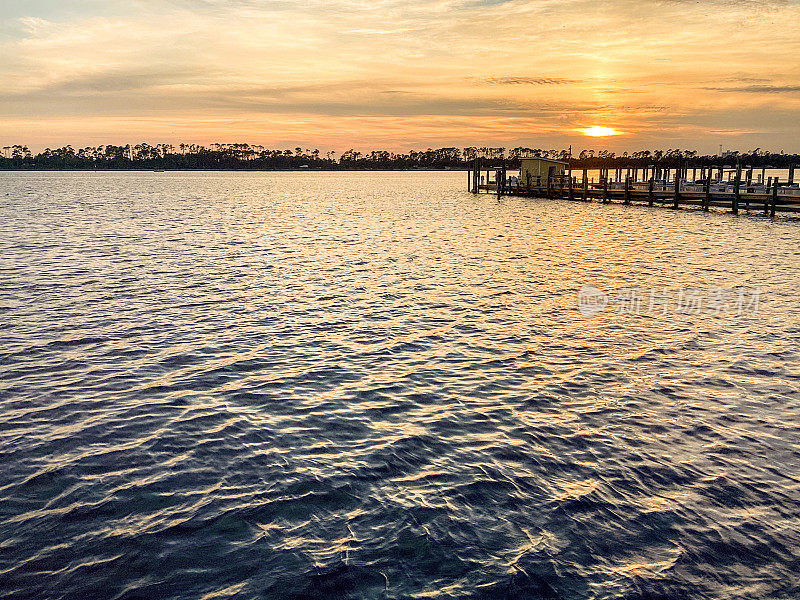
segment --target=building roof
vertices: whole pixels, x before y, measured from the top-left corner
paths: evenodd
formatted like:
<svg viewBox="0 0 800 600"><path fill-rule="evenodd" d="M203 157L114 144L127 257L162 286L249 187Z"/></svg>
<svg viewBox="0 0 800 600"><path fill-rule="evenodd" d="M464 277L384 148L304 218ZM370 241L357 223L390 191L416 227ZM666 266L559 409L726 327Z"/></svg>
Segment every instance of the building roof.
<svg viewBox="0 0 800 600"><path fill-rule="evenodd" d="M543 157L526 156L524 157L520 157L520 160L537 160L545 162L556 163L566 165L568 165L568 162L564 161L547 158Z"/></svg>

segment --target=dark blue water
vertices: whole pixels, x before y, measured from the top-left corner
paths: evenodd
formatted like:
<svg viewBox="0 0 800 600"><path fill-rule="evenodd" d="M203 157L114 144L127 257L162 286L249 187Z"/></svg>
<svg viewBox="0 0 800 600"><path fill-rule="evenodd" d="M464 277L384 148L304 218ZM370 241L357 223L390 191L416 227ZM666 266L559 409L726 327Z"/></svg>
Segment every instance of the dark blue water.
<svg viewBox="0 0 800 600"><path fill-rule="evenodd" d="M561 598L565 599L790 598L800 597L800 223L789 221L659 209L471 196L463 174L97 174L0 174L0 461L0 591L3 598ZM758 309L626 311L611 291L631 287L676 293L682 287L761 289ZM609 307L593 316L578 311L577 292L586 283L609 293Z"/></svg>

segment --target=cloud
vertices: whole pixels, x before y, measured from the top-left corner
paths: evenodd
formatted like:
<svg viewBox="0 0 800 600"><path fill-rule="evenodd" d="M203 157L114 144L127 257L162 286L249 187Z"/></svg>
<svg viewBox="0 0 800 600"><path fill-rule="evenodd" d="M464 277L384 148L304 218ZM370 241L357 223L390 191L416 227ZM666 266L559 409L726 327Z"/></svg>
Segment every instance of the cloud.
<svg viewBox="0 0 800 600"><path fill-rule="evenodd" d="M581 80L552 77L510 77L491 77L481 80L487 84L496 85L561 85L581 83Z"/></svg>
<svg viewBox="0 0 800 600"><path fill-rule="evenodd" d="M412 140L415 126L427 144L433 131L445 138L472 135L518 141L599 124L631 132L624 144L655 136L688 139L713 150L716 131L768 132L761 146L779 143L790 147L800 139L800 106L794 81L800 81L800 6L795 2L666 1L655 4L624 0L599 3L586 0L372 0L273 0L136 0L130 3L77 0L65 4L33 0L12 7L0 29L0 135L7 137L23 130L39 136L93 129L106 122L111 134L130 123L153 135L177 136L195 128L220 141L240 134L239 123L277 139L298 139L313 143L318 131L348 147L392 130L396 121L403 121L403 140ZM782 128L764 126L763 111L784 116ZM54 129L21 127L38 119ZM447 134L446 122L459 129Z"/></svg>
<svg viewBox="0 0 800 600"><path fill-rule="evenodd" d="M705 89L724 92L733 92L755 94L773 94L796 93L800 93L800 85L747 85L749 86L733 87L710 87Z"/></svg>
<svg viewBox="0 0 800 600"><path fill-rule="evenodd" d="M25 32L34 36L39 36L53 28L53 23L42 18L31 16L19 18L19 22Z"/></svg>

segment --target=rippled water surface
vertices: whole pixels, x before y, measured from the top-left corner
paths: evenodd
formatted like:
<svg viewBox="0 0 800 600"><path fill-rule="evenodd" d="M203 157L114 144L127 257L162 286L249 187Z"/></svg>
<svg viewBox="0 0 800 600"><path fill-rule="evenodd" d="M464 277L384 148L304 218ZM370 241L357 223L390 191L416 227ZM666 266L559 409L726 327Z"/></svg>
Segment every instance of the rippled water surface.
<svg viewBox="0 0 800 600"><path fill-rule="evenodd" d="M800 223L744 216L469 195L465 173L245 174L207 173L8 173L0 175L0 424L0 593L6 598L631 598L797 598L800 572ZM625 311L611 291L627 287L675 291L691 286L761 288L759 311ZM577 311L576 291L587 282L610 294L610 306L593 317Z"/></svg>

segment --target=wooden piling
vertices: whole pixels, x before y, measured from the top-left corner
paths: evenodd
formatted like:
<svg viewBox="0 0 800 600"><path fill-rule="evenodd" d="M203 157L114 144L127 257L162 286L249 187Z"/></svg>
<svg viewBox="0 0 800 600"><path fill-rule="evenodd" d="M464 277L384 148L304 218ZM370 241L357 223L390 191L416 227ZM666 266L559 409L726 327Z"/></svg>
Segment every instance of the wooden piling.
<svg viewBox="0 0 800 600"><path fill-rule="evenodd" d="M652 207L654 203L654 177L652 173L649 181L648 196L648 205Z"/></svg>
<svg viewBox="0 0 800 600"><path fill-rule="evenodd" d="M474 161L470 161L469 168L469 174L470 176L468 184L468 191L471 193L475 192L474 191Z"/></svg>
<svg viewBox="0 0 800 600"><path fill-rule="evenodd" d="M473 159L472 164L472 166L469 171L471 176L472 176L472 181L469 182L469 191L473 193L474 195L475 191L475 162Z"/></svg>
<svg viewBox="0 0 800 600"><path fill-rule="evenodd" d="M772 199L770 209L770 217L774 217L776 211L778 192L778 185L779 177L774 177L773 182Z"/></svg>
<svg viewBox="0 0 800 600"><path fill-rule="evenodd" d="M582 199L585 203L588 199L588 170L584 168L583 173L583 178L582 185L583 189L582 194Z"/></svg>
<svg viewBox="0 0 800 600"><path fill-rule="evenodd" d="M710 185L711 187L712 172L709 168L707 176L704 183L704 187L705 195L703 205L703 210L707 213L709 210L711 198Z"/></svg>
<svg viewBox="0 0 800 600"><path fill-rule="evenodd" d="M763 212L764 216L768 215L771 202L771 197L773 193L771 186L772 186L772 178L770 178L770 187L766 188L766 193L764 201Z"/></svg>
<svg viewBox="0 0 800 600"><path fill-rule="evenodd" d="M571 152L571 146L570 149L570 154L569 159L567 163L567 172L569 179L569 199L572 200L572 170L571 159L572 161Z"/></svg>
<svg viewBox="0 0 800 600"><path fill-rule="evenodd" d="M734 182L734 196L732 206L732 214L738 214L739 210L740 194L741 194L740 190L741 176L742 173L741 166L740 163L737 167L736 175Z"/></svg>
<svg viewBox="0 0 800 600"><path fill-rule="evenodd" d="M674 180L674 187L673 206L674 210L679 208L680 192L680 184L681 178L679 174L679 169L676 169Z"/></svg>
<svg viewBox="0 0 800 600"><path fill-rule="evenodd" d="M789 169L789 173L787 182L789 186L793 185L794 181L794 174L795 166L794 164L790 164Z"/></svg>
<svg viewBox="0 0 800 600"><path fill-rule="evenodd" d="M625 180L625 197L624 204L628 206L631 202L631 185L630 176L627 176Z"/></svg>

